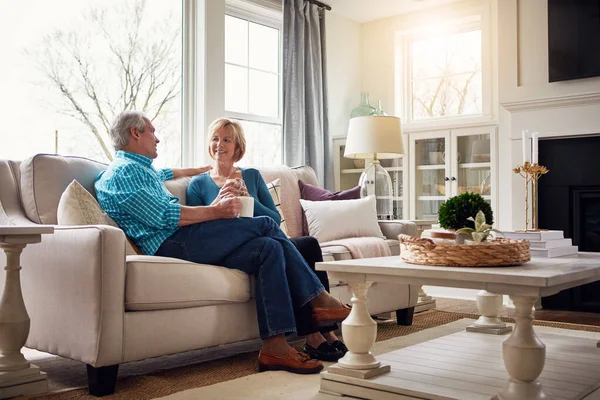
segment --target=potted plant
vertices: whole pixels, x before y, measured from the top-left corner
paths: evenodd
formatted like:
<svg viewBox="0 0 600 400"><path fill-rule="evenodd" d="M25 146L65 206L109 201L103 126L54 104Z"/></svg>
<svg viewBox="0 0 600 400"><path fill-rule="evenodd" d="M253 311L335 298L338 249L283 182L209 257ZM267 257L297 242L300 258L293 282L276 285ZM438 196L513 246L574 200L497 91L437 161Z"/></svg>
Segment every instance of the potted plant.
<svg viewBox="0 0 600 400"><path fill-rule="evenodd" d="M475 228L464 227L456 231L457 234L466 234L470 236L472 240L476 243L480 243L486 240L491 233L494 232L502 235L502 232L496 229L493 229L491 225L486 223L485 214L480 210L477 214L475 218L469 216L468 220L474 222Z"/></svg>
<svg viewBox="0 0 600 400"><path fill-rule="evenodd" d="M466 192L457 196L451 197L440 206L438 216L440 226L445 229L455 231L465 227L475 229L475 222L472 216L476 215L480 211L484 214L485 220L490 225L494 224L493 213L490 205L480 194L468 192Z"/></svg>

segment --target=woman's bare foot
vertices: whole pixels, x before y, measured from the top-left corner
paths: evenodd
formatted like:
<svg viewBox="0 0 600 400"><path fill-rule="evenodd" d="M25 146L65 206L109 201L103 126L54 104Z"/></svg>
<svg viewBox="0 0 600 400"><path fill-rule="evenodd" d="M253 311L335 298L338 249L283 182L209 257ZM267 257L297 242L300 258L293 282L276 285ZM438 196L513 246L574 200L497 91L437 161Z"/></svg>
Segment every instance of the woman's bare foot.
<svg viewBox="0 0 600 400"><path fill-rule="evenodd" d="M328 331L330 332L326 332L322 333L323 338L330 344L336 342L334 341L339 341L339 338L335 335L333 331Z"/></svg>
<svg viewBox="0 0 600 400"><path fill-rule="evenodd" d="M307 344L316 349L323 343L327 341L324 337L320 332L310 334L306 335L305 339Z"/></svg>

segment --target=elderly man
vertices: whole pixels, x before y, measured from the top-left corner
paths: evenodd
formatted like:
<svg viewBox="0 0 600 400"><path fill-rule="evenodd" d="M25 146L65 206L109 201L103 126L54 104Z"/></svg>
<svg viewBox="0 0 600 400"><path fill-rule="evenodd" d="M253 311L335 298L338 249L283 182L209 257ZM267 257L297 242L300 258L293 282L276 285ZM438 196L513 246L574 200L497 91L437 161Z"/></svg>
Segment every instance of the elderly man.
<svg viewBox="0 0 600 400"><path fill-rule="evenodd" d="M110 130L110 136L116 151L114 162L97 177L95 187L99 203L145 254L179 258L197 263L218 265L243 271L256 277L256 304L259 328L263 346L259 354L259 370L284 370L297 373L318 373L323 367L322 363L298 352L287 344L284 334L296 331L293 309L311 303L315 320L344 319L349 311L336 299L329 295L296 249L270 217L236 218L241 208L241 202L236 197L234 182L223 186L222 191L229 193L213 205L193 207L179 205L178 199L169 193L164 184L165 180L202 173L211 168L169 169L156 170L151 164L157 156L158 139L151 121L142 112L126 111L117 116Z"/></svg>

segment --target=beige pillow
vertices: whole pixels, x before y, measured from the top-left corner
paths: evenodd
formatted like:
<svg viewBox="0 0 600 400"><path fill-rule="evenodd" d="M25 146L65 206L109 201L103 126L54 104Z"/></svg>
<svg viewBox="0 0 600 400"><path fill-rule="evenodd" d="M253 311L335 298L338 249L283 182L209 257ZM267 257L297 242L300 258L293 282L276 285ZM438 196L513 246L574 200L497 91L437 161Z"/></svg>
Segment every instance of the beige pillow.
<svg viewBox="0 0 600 400"><path fill-rule="evenodd" d="M57 220L59 225L107 225L119 228L115 221L107 214L102 210L97 201L78 181L74 180L67 186L59 201L57 213ZM126 246L126 251L127 255L142 254L135 250L132 244L128 239Z"/></svg>
<svg viewBox="0 0 600 400"><path fill-rule="evenodd" d="M277 179L267 184L267 187L275 204L277 210L281 218L280 229L289 237L287 231L287 227L283 213L282 213L280 196L281 188L280 180L278 177Z"/></svg>
<svg viewBox="0 0 600 400"><path fill-rule="evenodd" d="M300 199L300 202L305 213L308 224L309 234L315 237L321 243L334 240L355 237L376 237L385 238L382 233L377 220L376 203L376 199L374 195L359 199L346 200L312 201Z"/></svg>

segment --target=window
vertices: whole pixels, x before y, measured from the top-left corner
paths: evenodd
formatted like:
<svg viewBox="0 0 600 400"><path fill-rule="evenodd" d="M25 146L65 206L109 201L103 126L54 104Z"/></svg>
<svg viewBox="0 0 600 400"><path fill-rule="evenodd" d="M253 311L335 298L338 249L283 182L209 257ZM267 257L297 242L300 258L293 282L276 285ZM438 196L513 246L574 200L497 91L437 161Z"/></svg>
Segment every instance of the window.
<svg viewBox="0 0 600 400"><path fill-rule="evenodd" d="M225 111L228 116L241 122L246 134L247 152L240 164L260 166L282 163L281 72L280 28L275 25L271 26L251 21L250 18L241 18L226 14L225 24Z"/></svg>
<svg viewBox="0 0 600 400"><path fill-rule="evenodd" d="M434 28L430 26L415 33L398 35L399 41L396 58L396 77L401 86L398 96L403 100L401 113L408 123L427 123L467 117L480 117L489 113L489 99L484 95L490 91L485 89L486 73L484 66L483 42L485 35L478 16L477 22L471 21L438 26Z"/></svg>
<svg viewBox="0 0 600 400"><path fill-rule="evenodd" d="M38 153L54 153L83 156L108 163L114 153L107 131L114 116L124 109L144 110L153 121L160 141L157 166L176 166L181 164L181 58L182 2L167 0L144 1L140 0L56 0L51 2L36 2L36 13L31 12L25 2L15 2L3 9L0 27L0 36L12 39L4 41L2 71L0 82L3 94L0 98L0 109L5 110L0 127L0 157L21 160Z"/></svg>
<svg viewBox="0 0 600 400"><path fill-rule="evenodd" d="M410 46L412 106L412 119L417 120L431 118L482 114L481 38L481 30L471 31L412 42Z"/></svg>

